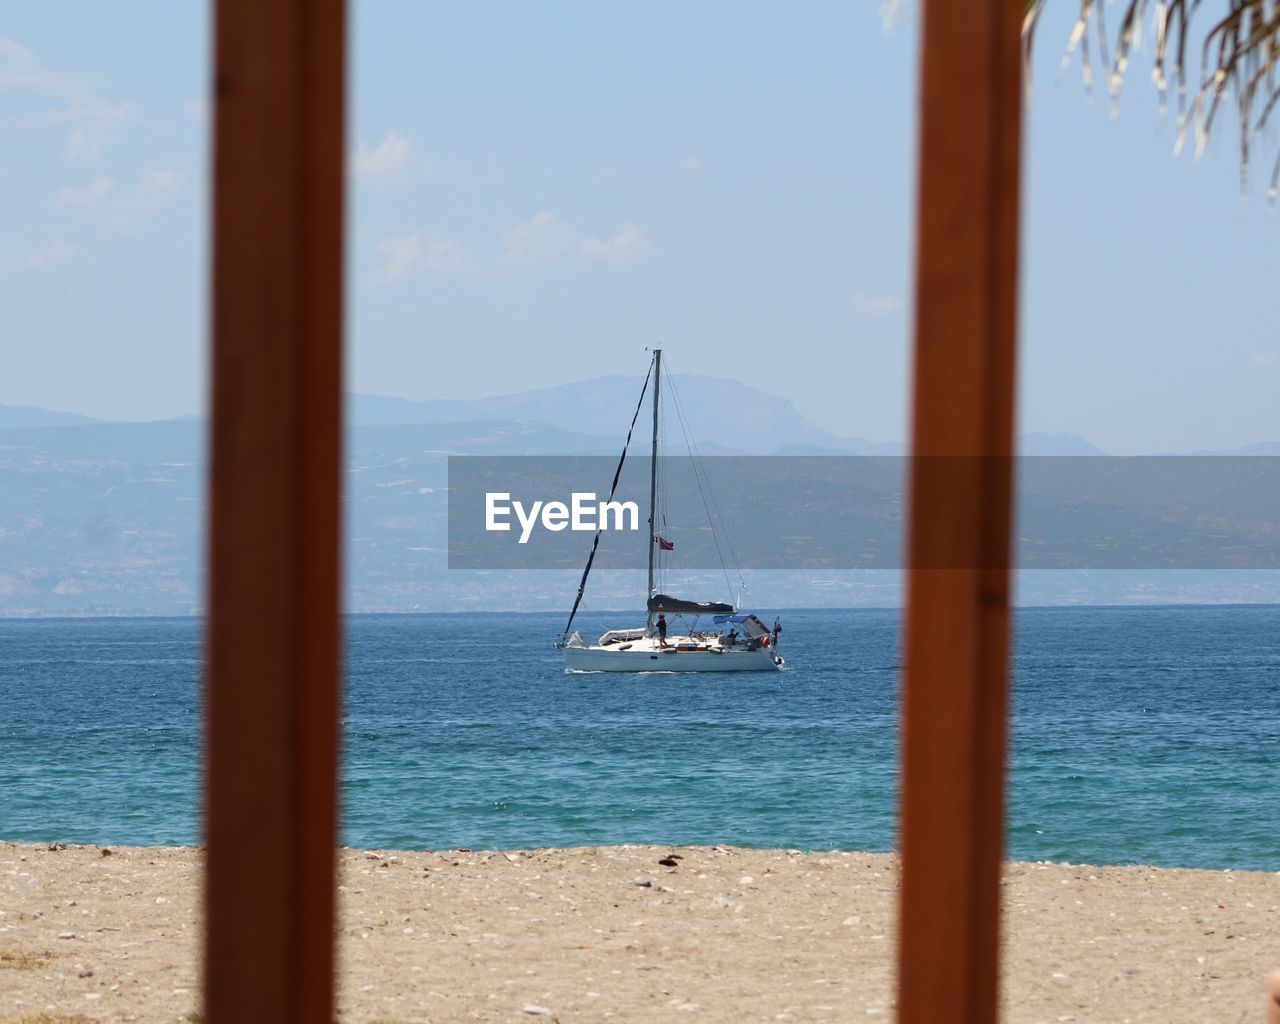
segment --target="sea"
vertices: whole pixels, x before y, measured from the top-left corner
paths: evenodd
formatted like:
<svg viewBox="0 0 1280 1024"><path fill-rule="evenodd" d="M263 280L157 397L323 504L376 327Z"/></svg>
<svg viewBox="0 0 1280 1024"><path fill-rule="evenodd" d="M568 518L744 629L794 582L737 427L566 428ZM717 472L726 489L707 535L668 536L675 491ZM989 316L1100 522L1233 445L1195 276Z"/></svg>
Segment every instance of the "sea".
<svg viewBox="0 0 1280 1024"><path fill-rule="evenodd" d="M350 616L346 621L341 841L350 847L500 849L621 843L716 844L820 850L890 850L896 842L900 612L889 610L792 610L780 612L786 671L767 674L566 674L552 643L564 620L560 614ZM1007 850L1015 860L1280 870L1280 606L1025 608L1016 613ZM0 839L33 842L188 845L201 841L201 621L197 618L0 620ZM625 626L634 615L607 618Z"/></svg>

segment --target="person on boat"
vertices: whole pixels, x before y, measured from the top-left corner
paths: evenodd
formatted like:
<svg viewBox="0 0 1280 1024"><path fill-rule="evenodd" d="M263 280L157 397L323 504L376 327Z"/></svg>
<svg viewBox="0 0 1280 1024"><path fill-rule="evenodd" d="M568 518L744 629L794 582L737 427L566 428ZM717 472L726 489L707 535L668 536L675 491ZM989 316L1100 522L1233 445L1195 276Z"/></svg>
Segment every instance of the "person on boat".
<svg viewBox="0 0 1280 1024"><path fill-rule="evenodd" d="M656 624L659 637L659 647L666 647L667 643L666 639L667 635L667 624L664 613L659 611L657 617Z"/></svg>

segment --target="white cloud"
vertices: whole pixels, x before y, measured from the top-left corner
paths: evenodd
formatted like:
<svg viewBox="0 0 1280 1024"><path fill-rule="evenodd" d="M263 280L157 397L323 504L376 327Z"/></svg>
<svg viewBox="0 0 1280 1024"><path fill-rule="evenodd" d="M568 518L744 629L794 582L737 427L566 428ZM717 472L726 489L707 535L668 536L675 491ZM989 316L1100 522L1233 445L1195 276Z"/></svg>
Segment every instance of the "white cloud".
<svg viewBox="0 0 1280 1024"><path fill-rule="evenodd" d="M367 180L379 180L384 181L392 179L404 169L412 150L412 144L409 138L393 130L389 130L384 138L375 148L366 143L361 143L354 158L354 168L357 176Z"/></svg>
<svg viewBox="0 0 1280 1024"><path fill-rule="evenodd" d="M180 170L173 168L160 168L145 174L137 186L136 193L138 204L143 208L149 209L163 204L180 192L185 182L185 175Z"/></svg>
<svg viewBox="0 0 1280 1024"><path fill-rule="evenodd" d="M44 108L0 118L2 125L63 126L66 131L63 147L64 157L73 162L97 160L118 134L119 127L132 117L133 104L127 101L113 102L94 94L78 79L43 68L31 50L10 39L0 37L0 91L24 93L41 101Z"/></svg>
<svg viewBox="0 0 1280 1024"><path fill-rule="evenodd" d="M583 257L588 259L620 262L627 259L644 245L644 233L636 224L626 224L610 239L604 241L593 238L583 238L580 247L580 252Z"/></svg>
<svg viewBox="0 0 1280 1024"><path fill-rule="evenodd" d="M557 256L569 250L577 239L577 233L566 223L547 211L540 211L530 220L519 223L508 232L506 239L505 260L516 263L530 263Z"/></svg>
<svg viewBox="0 0 1280 1024"><path fill-rule="evenodd" d="M95 203L103 199L115 189L115 181L108 176L99 176L87 185L81 188L64 188L58 192L57 201L58 205L82 205Z"/></svg>
<svg viewBox="0 0 1280 1024"><path fill-rule="evenodd" d="M1251 365L1258 367L1268 366L1280 363L1280 352L1274 351L1263 351L1252 356L1250 360Z"/></svg>
<svg viewBox="0 0 1280 1024"><path fill-rule="evenodd" d="M59 206L101 209L100 224L108 237L132 236L157 217L164 215L160 211L182 195L187 186L186 175L175 167L159 167L144 174L129 186L121 189L111 177L100 175L84 186L63 188L57 193L56 200ZM76 248L67 249L67 243L59 243L61 248L55 247L35 253L22 265L37 269L46 269L49 264L63 262Z"/></svg>
<svg viewBox="0 0 1280 1024"><path fill-rule="evenodd" d="M68 261L72 257L78 253L79 247L60 239L32 251L18 264L24 269L38 271L52 270Z"/></svg>
<svg viewBox="0 0 1280 1024"><path fill-rule="evenodd" d="M448 269L464 269L470 264L465 251L458 242L448 239L433 239L425 243L421 232L415 232L401 238L389 238L376 243L375 248L382 257L382 262L374 275L375 280L382 283L393 283L419 270L436 271Z"/></svg>
<svg viewBox="0 0 1280 1024"><path fill-rule="evenodd" d="M0 37L0 68L31 66L34 62L34 55L31 50L11 39Z"/></svg>
<svg viewBox="0 0 1280 1024"><path fill-rule="evenodd" d="M895 314L903 309L903 301L901 296L893 294L881 294L871 295L859 293L851 299L851 306L854 311L864 316L873 317L883 317Z"/></svg>
<svg viewBox="0 0 1280 1024"><path fill-rule="evenodd" d="M128 101L114 103L86 93L73 96L65 110L49 112L48 123L66 123L69 127L64 146L64 155L71 162L91 162L101 159L107 146L118 137L120 127L133 116L133 103Z"/></svg>

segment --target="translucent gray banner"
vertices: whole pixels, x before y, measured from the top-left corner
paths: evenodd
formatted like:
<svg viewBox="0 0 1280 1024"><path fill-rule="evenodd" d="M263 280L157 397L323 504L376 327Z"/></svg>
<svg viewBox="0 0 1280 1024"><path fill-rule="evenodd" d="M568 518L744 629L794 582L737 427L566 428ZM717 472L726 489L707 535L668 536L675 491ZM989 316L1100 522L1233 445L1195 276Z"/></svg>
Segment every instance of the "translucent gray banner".
<svg viewBox="0 0 1280 1024"><path fill-rule="evenodd" d="M1051 457L1007 460L959 457L926 458L918 468L927 479L975 482L1013 468L1016 490L1013 565L1025 569L1280 569L1280 458L1263 456ZM846 456L724 457L658 459L657 533L665 540L660 554L672 569L718 569L724 563L746 569L895 569L904 566L905 494L912 467L910 458ZM448 564L453 569L561 569L582 567L603 517L596 568L641 568L647 561L650 459L628 459L618 483L615 504L602 511L618 461L609 457L449 457ZM984 556L947 554L920 568L968 568ZM947 509L928 510L945 529Z"/></svg>

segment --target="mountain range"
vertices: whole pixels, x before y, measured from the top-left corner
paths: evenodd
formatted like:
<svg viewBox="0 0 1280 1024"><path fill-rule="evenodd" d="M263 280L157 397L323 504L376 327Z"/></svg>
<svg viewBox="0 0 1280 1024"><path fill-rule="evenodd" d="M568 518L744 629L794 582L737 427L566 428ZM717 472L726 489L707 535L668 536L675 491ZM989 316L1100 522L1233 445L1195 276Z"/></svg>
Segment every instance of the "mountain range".
<svg viewBox="0 0 1280 1024"><path fill-rule="evenodd" d="M788 400L730 379L676 374L662 383L668 435L674 445L686 430L702 453L774 454L783 449L866 454L882 452L885 447L860 438L844 438L815 426ZM472 421L526 421L600 438L622 438L640 399L642 378L613 375L532 391L475 400L439 400L417 401L353 393L348 399L348 419L353 426L417 425ZM641 422L647 422L647 412L642 412Z"/></svg>
<svg viewBox="0 0 1280 1024"><path fill-rule="evenodd" d="M194 416L149 422L110 422L32 407L0 405L0 615L193 614L200 612L206 423ZM640 378L612 376L491 399L418 401L360 394L349 395L346 459L347 607L354 611L384 611L559 608L573 592L577 572L500 573L447 570L448 454L616 456L640 395ZM789 401L732 380L676 375L666 403L667 451L682 455L686 429L702 454L895 455L904 446L836 435L813 424ZM755 600L773 606L891 604L901 595L895 574L779 572L760 575ZM1028 434L1020 438L1020 451L1032 455L1098 455L1101 450L1074 434ZM625 607L636 602L632 574L614 579L606 573L592 577L594 607ZM1041 582L1021 591L1024 598L1105 599L1111 592L1075 578L1069 587ZM1274 594L1268 577L1252 583L1248 599ZM1182 582L1178 600L1206 594L1200 583ZM1262 444L1234 454L1280 454L1280 444ZM648 448L647 418L643 409L635 443Z"/></svg>
<svg viewBox="0 0 1280 1024"><path fill-rule="evenodd" d="M547 429L560 433L562 443L576 437L582 452L594 453L616 449L639 397L642 378L622 375L608 375L542 389L477 399L414 399L357 393L347 394L347 425L352 428L494 423L525 424L531 436ZM664 381L669 441L680 447L685 429L702 454L861 455L894 455L906 452L901 441L878 441L839 435L815 425L789 400L731 379L680 373ZM0 403L0 429L104 425L108 423L82 414ZM1107 454L1101 449L1076 433L1026 432L1019 437L1020 454L1039 456ZM1191 452L1206 455L1280 455L1280 440L1229 449ZM194 422L199 417L183 416L161 422Z"/></svg>
<svg viewBox="0 0 1280 1024"><path fill-rule="evenodd" d="M0 429L39 427L77 426L101 422L93 418L74 413L55 411L33 406L15 405L0 405Z"/></svg>
<svg viewBox="0 0 1280 1024"><path fill-rule="evenodd" d="M544 431L559 432L562 442L552 446L559 451L573 437L584 454L614 450L624 434L640 395L642 379L614 374L543 389L479 399L442 399L422 400L354 393L347 395L347 423L350 428L477 424L524 424L530 438ZM815 425L788 400L731 379L692 375L675 375L664 381L664 401L669 443L681 449L686 432L702 454L863 455L902 455L904 444L841 436ZM120 438L119 423L29 406L0 405L0 430L101 425ZM1045 455L1104 454L1097 447L1074 434L1029 433L1019 440L1024 454ZM198 417L184 416L135 426L194 422Z"/></svg>
<svg viewBox="0 0 1280 1024"><path fill-rule="evenodd" d="M667 410L675 406L683 416L683 426L702 454L851 455L901 455L906 445L896 441L878 442L859 437L841 436L814 425L788 400L731 379L681 374L664 383ZM347 418L352 426L401 425L493 420L530 421L565 430L605 438L624 436L628 410L634 410L643 380L637 377L610 375L549 388L476 400L414 400L354 393L348 397ZM1020 440L1021 452L1030 455L1102 455L1103 451L1074 433L1025 433ZM674 441L681 417L668 417L668 432ZM674 404L669 392L677 393Z"/></svg>

